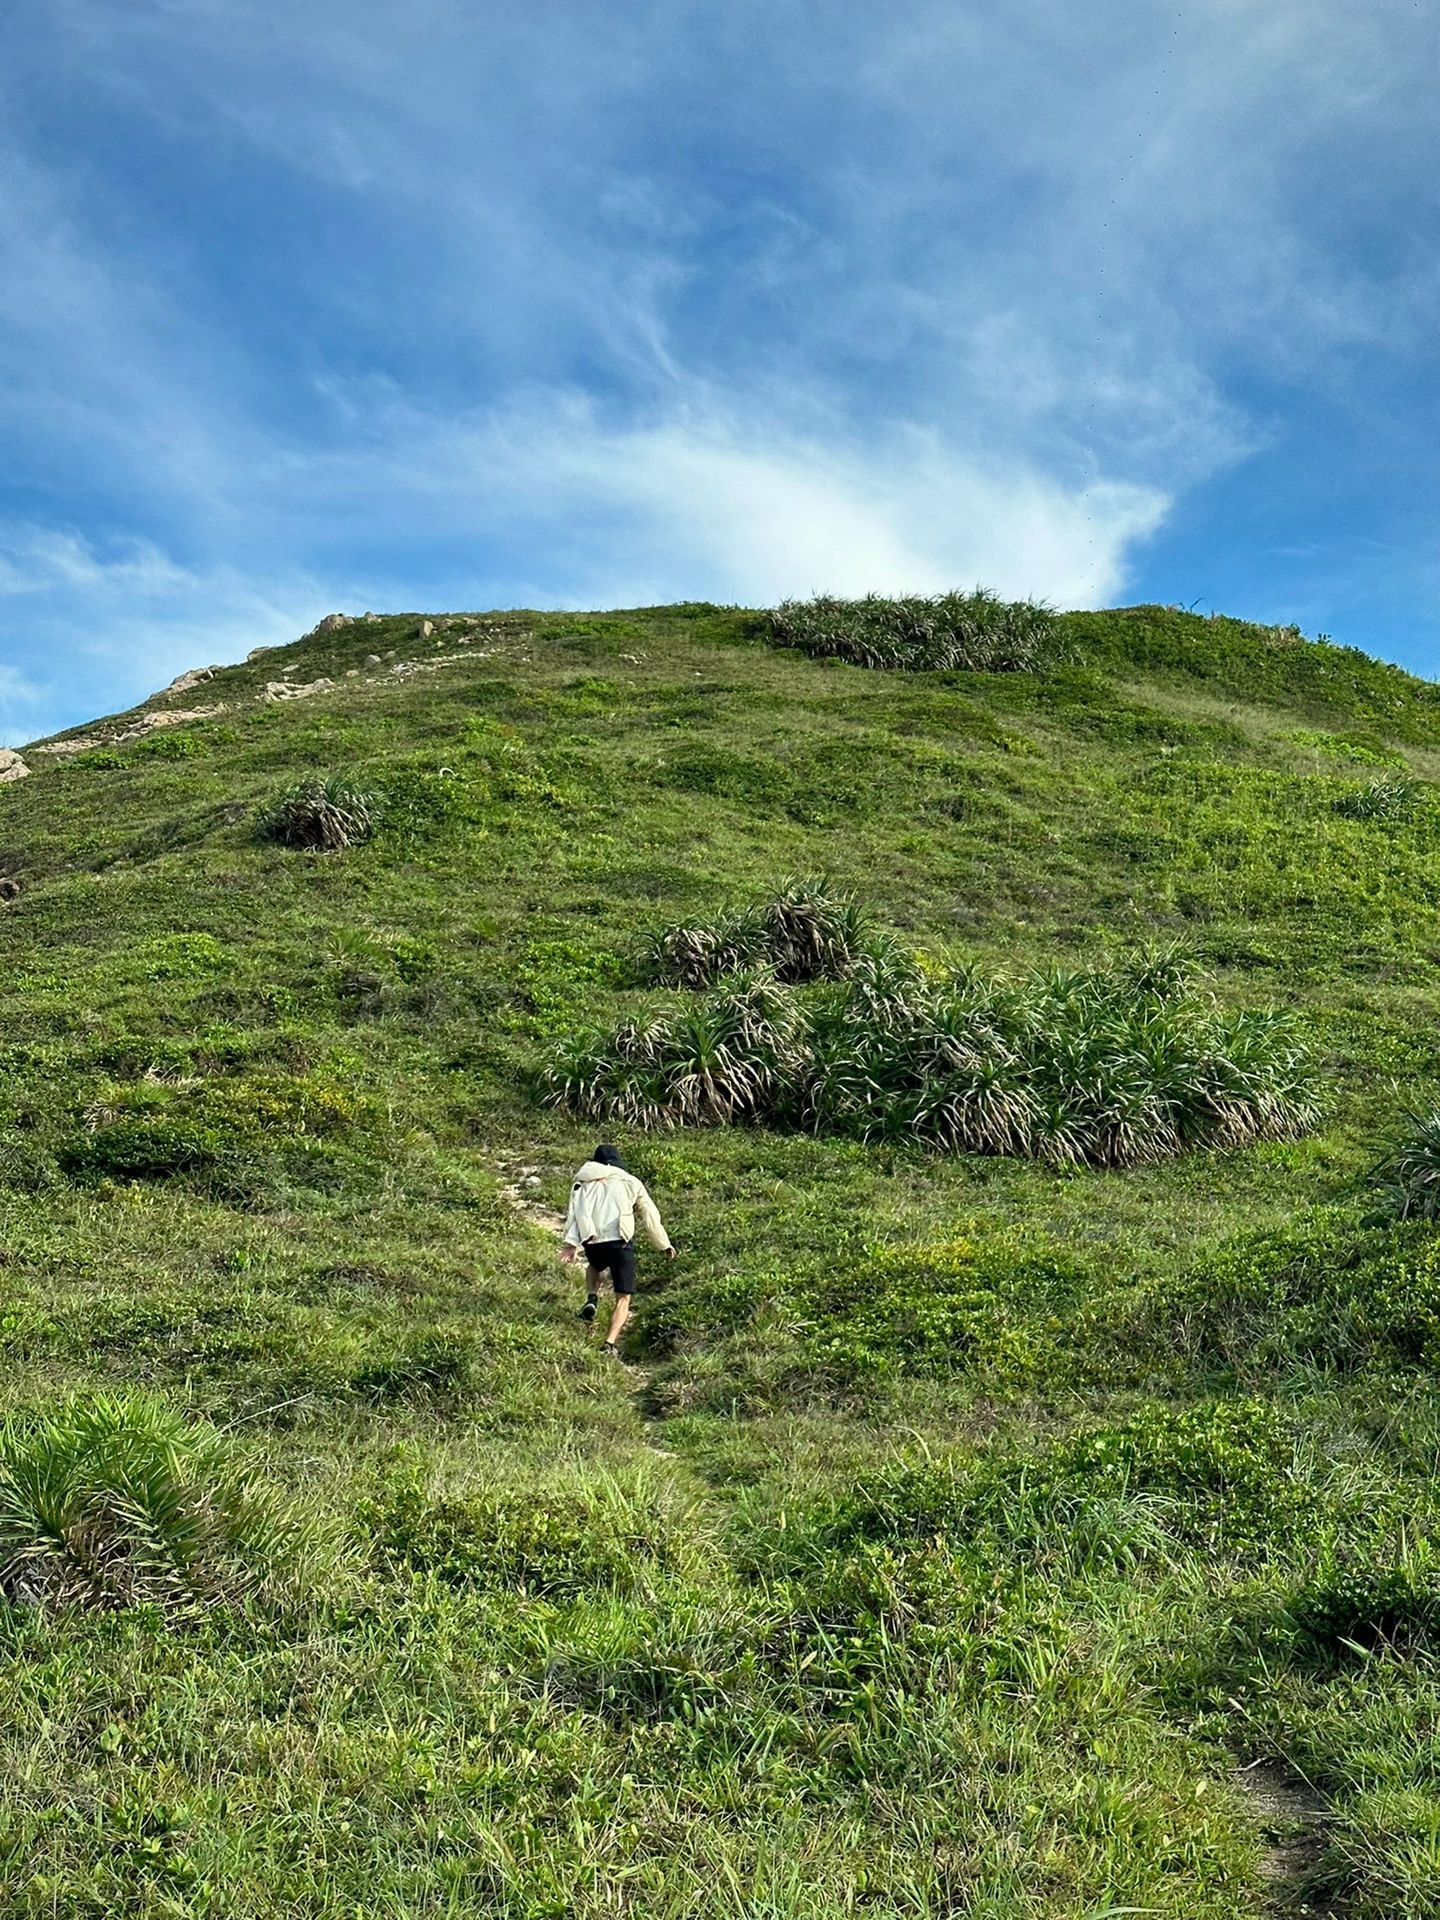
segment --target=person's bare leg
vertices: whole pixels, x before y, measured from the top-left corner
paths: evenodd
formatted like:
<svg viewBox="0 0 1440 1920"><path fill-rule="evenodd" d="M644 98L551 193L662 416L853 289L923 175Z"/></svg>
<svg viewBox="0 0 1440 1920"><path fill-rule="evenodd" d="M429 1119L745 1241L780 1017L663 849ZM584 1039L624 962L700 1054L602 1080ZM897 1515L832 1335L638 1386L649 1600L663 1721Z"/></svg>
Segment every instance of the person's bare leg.
<svg viewBox="0 0 1440 1920"><path fill-rule="evenodd" d="M607 1344L615 1346L630 1314L631 1295L622 1293L615 1296L615 1301L607 1337Z"/></svg>

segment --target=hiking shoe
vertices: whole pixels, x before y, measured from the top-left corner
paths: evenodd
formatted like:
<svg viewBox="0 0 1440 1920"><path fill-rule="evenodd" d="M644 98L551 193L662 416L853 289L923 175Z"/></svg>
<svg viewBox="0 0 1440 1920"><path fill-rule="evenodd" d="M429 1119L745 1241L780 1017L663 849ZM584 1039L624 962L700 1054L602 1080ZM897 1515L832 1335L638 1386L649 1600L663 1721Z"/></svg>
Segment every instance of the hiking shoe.
<svg viewBox="0 0 1440 1920"><path fill-rule="evenodd" d="M578 1311L577 1316L581 1321L588 1324L593 1322L596 1318L598 1302L594 1300L587 1300L584 1306Z"/></svg>
<svg viewBox="0 0 1440 1920"><path fill-rule="evenodd" d="M606 1341L602 1346L601 1353L618 1361L621 1357L618 1347L614 1342Z"/></svg>

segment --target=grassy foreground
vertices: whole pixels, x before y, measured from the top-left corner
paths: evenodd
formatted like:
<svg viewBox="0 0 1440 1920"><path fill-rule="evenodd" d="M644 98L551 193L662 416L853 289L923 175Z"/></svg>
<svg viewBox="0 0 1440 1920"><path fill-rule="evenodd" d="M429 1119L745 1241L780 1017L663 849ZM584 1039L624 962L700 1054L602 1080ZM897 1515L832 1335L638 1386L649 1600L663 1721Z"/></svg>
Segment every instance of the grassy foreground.
<svg viewBox="0 0 1440 1920"><path fill-rule="evenodd" d="M1063 618L1064 660L1044 672L883 673L769 647L752 617L700 606L598 616L393 617L325 631L151 706L205 714L142 734L118 720L0 793L0 864L25 890L0 912L1 1549L84 1558L138 1508L50 1507L56 1408L125 1393L146 1435L147 1560L107 1583L10 1577L0 1597L1 1916L682 1917L1227 1920L1312 1911L1376 1920L1440 1914L1440 1495L1440 1243L1429 1226L1376 1219L1363 1176L1435 1083L1440 691L1356 654L1279 632L1150 608ZM683 1251L674 1270L645 1269L628 1369L606 1365L575 1323L576 1287L516 1201L557 1207L595 1132L542 1103L542 1074L569 1037L642 1005L632 960L655 930L764 897L788 875L828 875L936 967L962 958L1012 973L1097 966L1155 938L1186 942L1227 1010L1287 1009L1309 1041L1326 1104L1309 1136L1106 1171L734 1125L624 1138ZM377 800L371 837L339 852L297 851L258 834L256 814L310 774L340 774ZM177 1409L202 1437L194 1471L255 1489L256 1509L166 1508ZM210 1586L173 1571L223 1538Z"/></svg>

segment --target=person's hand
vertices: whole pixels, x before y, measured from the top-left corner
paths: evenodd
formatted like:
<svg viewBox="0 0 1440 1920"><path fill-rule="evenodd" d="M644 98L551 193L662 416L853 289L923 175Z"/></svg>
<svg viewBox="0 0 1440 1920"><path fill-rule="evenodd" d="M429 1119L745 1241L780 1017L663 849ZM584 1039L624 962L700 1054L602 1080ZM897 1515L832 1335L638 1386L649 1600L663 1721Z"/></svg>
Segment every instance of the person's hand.
<svg viewBox="0 0 1440 1920"><path fill-rule="evenodd" d="M579 1258L579 1250L570 1244L566 1243L561 1245L560 1254L561 1261L567 1265L575 1265Z"/></svg>
<svg viewBox="0 0 1440 1920"><path fill-rule="evenodd" d="M677 1258L678 1250L672 1243L665 1251L665 1257L672 1262Z"/></svg>

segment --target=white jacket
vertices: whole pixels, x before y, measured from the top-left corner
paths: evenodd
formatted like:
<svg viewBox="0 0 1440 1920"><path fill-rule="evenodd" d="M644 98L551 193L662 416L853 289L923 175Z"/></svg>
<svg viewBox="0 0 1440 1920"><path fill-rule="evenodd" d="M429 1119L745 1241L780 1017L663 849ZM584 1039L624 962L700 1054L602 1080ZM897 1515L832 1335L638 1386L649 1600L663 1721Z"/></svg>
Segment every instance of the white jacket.
<svg viewBox="0 0 1440 1920"><path fill-rule="evenodd" d="M580 1167L573 1185L564 1233L565 1244L579 1247L591 1241L633 1240L637 1214L654 1246L665 1251L671 1244L658 1212L643 1183L626 1170L590 1160Z"/></svg>

